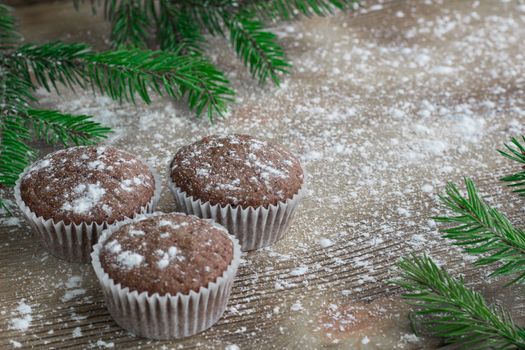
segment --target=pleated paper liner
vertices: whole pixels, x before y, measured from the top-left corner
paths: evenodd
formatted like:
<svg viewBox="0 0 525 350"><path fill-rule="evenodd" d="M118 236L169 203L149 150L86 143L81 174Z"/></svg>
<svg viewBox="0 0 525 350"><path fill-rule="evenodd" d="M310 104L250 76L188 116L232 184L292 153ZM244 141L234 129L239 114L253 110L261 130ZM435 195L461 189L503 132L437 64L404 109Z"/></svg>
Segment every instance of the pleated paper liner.
<svg viewBox="0 0 525 350"><path fill-rule="evenodd" d="M197 293L193 290L186 294L181 293L163 295L134 291L115 283L102 268L99 255L104 241L116 230L122 225L144 219L161 213L138 216L134 219L121 222L105 230L94 248L92 255L92 265L101 285L109 312L118 325L137 336L154 339L174 339L190 336L206 330L217 322L221 317L227 305L236 272L240 263L241 253L240 246L237 239L228 234L233 244L233 255L231 263L221 276L206 286L202 286ZM225 228L213 222L215 227L219 227L227 233Z"/></svg>
<svg viewBox="0 0 525 350"><path fill-rule="evenodd" d="M207 219L210 219L226 227L231 234L238 238L242 251L248 251L258 249L272 244L283 238L287 232L290 225L299 202L302 196L303 190L301 189L291 198L279 203L275 205L268 205L268 207L251 207L243 208L239 206L213 204L196 199L192 196L189 196L176 185L168 172L168 186L175 199L178 209L183 212Z"/></svg>
<svg viewBox="0 0 525 350"><path fill-rule="evenodd" d="M24 217L33 230L39 234L43 245L52 255L70 262L85 263L89 263L91 258L92 245L96 244L101 233L105 229L119 222L109 224L105 221L99 224L95 222L83 222L79 224L72 223L66 224L62 221L55 222L53 219L46 219L41 216L37 216L24 202L21 197L20 188L21 181L30 167L29 165L20 176L15 185L14 192L15 200ZM148 166L154 177L155 185L154 193L149 203L141 208L135 215L154 212L161 193L161 182L160 178L155 170Z"/></svg>

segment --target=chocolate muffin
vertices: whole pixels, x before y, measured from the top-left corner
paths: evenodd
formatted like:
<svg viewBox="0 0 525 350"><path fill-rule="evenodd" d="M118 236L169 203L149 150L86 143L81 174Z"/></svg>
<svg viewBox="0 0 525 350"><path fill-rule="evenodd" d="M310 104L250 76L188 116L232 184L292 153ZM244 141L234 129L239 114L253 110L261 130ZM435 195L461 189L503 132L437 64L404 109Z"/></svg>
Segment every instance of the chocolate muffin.
<svg viewBox="0 0 525 350"><path fill-rule="evenodd" d="M220 277L231 262L233 255L233 245L225 230L195 216L190 216L179 213L172 213L154 217L125 225L108 237L100 252L100 259L102 268L115 282L138 292L158 293L161 295L182 293L187 294L191 290L195 291Z"/></svg>
<svg viewBox="0 0 525 350"><path fill-rule="evenodd" d="M235 134L226 136L208 136L195 143L181 148L176 154L171 163L171 177L174 183L183 191L190 196L212 204L239 206L245 208L250 206L255 207L273 205L286 200L297 194L303 183L303 171L297 158L287 150L268 142L259 140L248 135Z"/></svg>
<svg viewBox="0 0 525 350"><path fill-rule="evenodd" d="M131 154L112 147L96 147L73 147L55 152L32 164L20 177L15 186L15 199L23 215L34 230L39 233L43 243L50 253L60 258L73 262L89 262L92 245L96 243L102 230L115 223L138 214L154 211L159 196L160 184L157 177L148 166Z"/></svg>
<svg viewBox="0 0 525 350"><path fill-rule="evenodd" d="M266 246L282 238L290 224L298 202L303 184L303 171L297 158L288 151L274 144L256 139L248 135L233 134L228 136L208 136L197 142L181 148L174 157L170 165L168 185L175 198L179 210L205 218L212 219L226 227L230 233L237 237L244 251L251 250Z"/></svg>
<svg viewBox="0 0 525 350"><path fill-rule="evenodd" d="M226 229L210 220L206 220L180 213L138 215L137 217L118 223L104 231L92 254L92 265L101 285L108 309L114 320L123 328L132 333L143 337L157 339L171 339L189 336L205 330L217 322L226 308L236 272L240 263L241 251L237 239L229 235Z"/></svg>
<svg viewBox="0 0 525 350"><path fill-rule="evenodd" d="M148 166L129 153L112 147L73 147L56 152L49 155L33 164L21 179L20 188L21 197L24 202L36 215L45 219L52 219L56 222L62 221L66 224L73 223L79 224L83 222L112 223L140 212L140 208L146 206L152 199L155 189L155 179Z"/></svg>

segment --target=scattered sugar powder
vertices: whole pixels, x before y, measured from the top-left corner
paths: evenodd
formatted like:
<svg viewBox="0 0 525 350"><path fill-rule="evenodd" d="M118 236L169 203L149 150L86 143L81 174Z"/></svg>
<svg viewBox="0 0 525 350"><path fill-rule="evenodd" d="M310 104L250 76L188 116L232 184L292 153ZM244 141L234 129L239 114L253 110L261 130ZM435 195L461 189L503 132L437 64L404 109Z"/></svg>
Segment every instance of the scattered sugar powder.
<svg viewBox="0 0 525 350"><path fill-rule="evenodd" d="M186 226L189 224L186 222L184 222L176 224L169 220L160 220L158 226L161 227L169 226L170 227L173 229L178 229L184 226Z"/></svg>
<svg viewBox="0 0 525 350"><path fill-rule="evenodd" d="M175 258L177 254L178 250L177 247L173 246L172 246L168 248L168 253L170 257L171 258Z"/></svg>
<svg viewBox="0 0 525 350"><path fill-rule="evenodd" d="M99 185L101 184L97 182L96 184L80 184L75 187L73 191L78 197L71 202L66 202L62 205L62 209L67 211L71 211L78 214L85 214L89 212L93 207L97 205L102 198L106 192L104 188Z"/></svg>
<svg viewBox="0 0 525 350"><path fill-rule="evenodd" d="M420 343L422 339L416 335L411 333L404 333L406 334L402 334L400 338L400 342L403 343L416 344Z"/></svg>
<svg viewBox="0 0 525 350"><path fill-rule="evenodd" d="M112 253L116 253L114 254L121 252L122 248L120 243L118 241L114 240L113 240L109 242L108 242L105 247Z"/></svg>
<svg viewBox="0 0 525 350"><path fill-rule="evenodd" d="M6 218L0 218L0 225L9 226L21 226L21 220L17 217L8 217Z"/></svg>
<svg viewBox="0 0 525 350"><path fill-rule="evenodd" d="M77 275L70 277L66 282L65 284L66 288L75 288L79 287L82 281L82 277Z"/></svg>
<svg viewBox="0 0 525 350"><path fill-rule="evenodd" d="M411 212L405 208L400 207L396 209L397 214L403 217L408 217L412 214L409 213Z"/></svg>
<svg viewBox="0 0 525 350"><path fill-rule="evenodd" d="M132 179L126 179L121 182L120 186L124 191L128 192L132 192L134 187L139 185L144 184L144 181L139 178L140 177L136 177Z"/></svg>
<svg viewBox="0 0 525 350"><path fill-rule="evenodd" d="M62 303L63 302L67 302L75 299L85 294L86 292L86 290L82 288L79 288L75 289L67 290L61 298Z"/></svg>
<svg viewBox="0 0 525 350"><path fill-rule="evenodd" d="M75 338L80 337L82 336L82 332L80 327L77 327L73 330L72 335Z"/></svg>
<svg viewBox="0 0 525 350"><path fill-rule="evenodd" d="M26 304L23 298L19 303L15 311L16 316L19 316L14 318L9 321L9 328L23 332L27 331L31 325L33 319L32 314L32 307Z"/></svg>
<svg viewBox="0 0 525 350"><path fill-rule="evenodd" d="M81 284L82 280L81 276L74 275L76 276L72 276L66 281L65 286L67 289L63 296L61 297L61 301L63 302L67 302L75 299L85 294L86 290L83 288L79 288Z"/></svg>
<svg viewBox="0 0 525 350"><path fill-rule="evenodd" d="M209 176L210 172L210 170L206 168L198 168L196 171L196 175L198 176L205 177Z"/></svg>
<svg viewBox="0 0 525 350"><path fill-rule="evenodd" d="M163 253L162 257L158 260L157 265L160 269L165 269L169 264L169 257L167 253Z"/></svg>
<svg viewBox="0 0 525 350"><path fill-rule="evenodd" d="M180 261L184 260L185 258L184 257L180 255L180 256L177 255L178 251L177 247L173 246L169 247L167 252L162 251L164 250L159 249L155 252L160 258L157 262L157 266L161 269L163 269L167 267L172 260L176 259Z"/></svg>
<svg viewBox="0 0 525 350"><path fill-rule="evenodd" d="M426 193L432 193L434 188L433 187L432 185L428 184L424 184L421 188L422 191Z"/></svg>
<svg viewBox="0 0 525 350"><path fill-rule="evenodd" d="M290 308L291 311L299 311L303 309L303 307L301 303L302 302L295 302Z"/></svg>
<svg viewBox="0 0 525 350"><path fill-rule="evenodd" d="M9 342L13 347L14 348L21 348L22 346L23 345L19 342L14 340L9 340Z"/></svg>
<svg viewBox="0 0 525 350"><path fill-rule="evenodd" d="M327 238L320 238L318 241L320 246L323 248L327 248L333 245L334 244L333 241Z"/></svg>
<svg viewBox="0 0 525 350"><path fill-rule="evenodd" d="M130 230L129 233L130 236L144 236L145 234L145 232L141 230Z"/></svg>
<svg viewBox="0 0 525 350"><path fill-rule="evenodd" d="M226 346L225 349L226 350L240 350L240 347L238 345L234 344L230 344Z"/></svg>
<svg viewBox="0 0 525 350"><path fill-rule="evenodd" d="M451 74L456 72L456 69L451 67L443 66L438 66L431 69L430 73L446 75Z"/></svg>
<svg viewBox="0 0 525 350"><path fill-rule="evenodd" d="M290 270L290 275L293 276L301 276L305 274L309 269L309 267L307 266L301 266L296 268L291 271Z"/></svg>
<svg viewBox="0 0 525 350"><path fill-rule="evenodd" d="M116 259L119 264L128 269L130 269L140 265L144 260L144 258L142 255L129 251L124 251L117 255Z"/></svg>
<svg viewBox="0 0 525 350"><path fill-rule="evenodd" d="M102 340L98 340L95 345L101 348L114 348L115 345L114 342L106 342Z"/></svg>

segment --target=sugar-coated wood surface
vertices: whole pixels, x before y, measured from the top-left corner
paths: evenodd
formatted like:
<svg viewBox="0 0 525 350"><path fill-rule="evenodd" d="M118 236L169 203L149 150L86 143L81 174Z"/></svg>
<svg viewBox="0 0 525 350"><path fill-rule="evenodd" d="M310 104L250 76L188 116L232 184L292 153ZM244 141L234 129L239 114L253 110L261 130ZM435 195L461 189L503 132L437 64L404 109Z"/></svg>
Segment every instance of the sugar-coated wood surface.
<svg viewBox="0 0 525 350"><path fill-rule="evenodd" d="M270 248L246 254L236 280L229 306L219 323L206 332L187 339L172 341L153 341L137 338L121 330L109 316L91 266L63 262L46 253L14 208L14 217L0 216L0 348L84 348L235 349L308 349L434 349L443 345L436 339L412 334L407 316L410 309L399 299L399 289L388 286L388 280L396 276L394 265L401 256L414 252L427 252L455 273L463 273L470 285L484 293L488 300L508 307L520 322L524 318L523 287L503 288L504 281L487 278L491 267L475 268L472 260L441 238L429 218L442 212L435 198L449 180L459 183L464 176L473 176L484 195L508 214L515 223L522 224L524 199L511 194L497 179L517 169L494 151L512 136L524 132L525 103L523 99L525 38L524 7L516 2L468 1L394 1L383 3L369 3L356 15L339 14L331 18L313 18L275 25L272 30L277 33L295 67L280 88L257 86L222 38L210 40L208 50L213 61L224 70L238 94L227 118L211 123L196 119L182 104L159 98L150 106L120 105L86 92L64 90L61 96L41 90L37 92L43 106L81 114L91 114L116 131L106 143L131 151L155 166L164 177L169 159L179 147L210 133L244 132L282 144L300 156L306 172L306 193L287 238ZM99 17L93 17L87 5L77 13L69 0L56 2L14 3L26 40L40 42L57 40L89 42L99 49L107 48L108 25ZM174 203L165 184L159 207L161 211L173 211ZM12 190L3 190L2 195L12 200ZM26 330L16 329L24 320L29 325ZM44 155L51 148L36 144Z"/></svg>

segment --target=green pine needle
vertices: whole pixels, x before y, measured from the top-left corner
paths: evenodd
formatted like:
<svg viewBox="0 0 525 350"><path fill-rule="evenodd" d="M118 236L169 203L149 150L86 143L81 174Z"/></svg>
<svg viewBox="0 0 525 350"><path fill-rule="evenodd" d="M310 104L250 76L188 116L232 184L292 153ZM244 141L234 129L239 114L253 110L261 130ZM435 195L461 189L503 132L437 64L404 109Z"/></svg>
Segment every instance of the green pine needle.
<svg viewBox="0 0 525 350"><path fill-rule="evenodd" d="M230 32L230 41L237 54L248 68L254 77L257 77L261 84L264 84L269 77L275 85L279 85L280 79L278 73L287 73L290 66L285 57L284 51L280 45L276 42L276 35L270 32L264 31L263 23L246 13L241 13L234 16L226 18L226 24Z"/></svg>
<svg viewBox="0 0 525 350"><path fill-rule="evenodd" d="M506 151L499 150L497 151L505 157L521 164L522 164L522 168L525 167L525 148L520 142L518 138L511 138L511 145L505 144ZM522 170L511 175L503 177L501 180L510 183L509 186L513 188L513 192L520 194L521 196L525 196L525 170ZM525 142L525 136L522 136L522 141Z"/></svg>
<svg viewBox="0 0 525 350"><path fill-rule="evenodd" d="M102 93L107 94L115 99L124 99L134 101L134 96L136 92L146 103L150 103L149 89L160 95L166 95L178 98L186 96L190 108L195 110L197 115L201 115L205 109L210 119L216 114L222 114L226 109L226 103L232 100L233 92L228 86L228 82L222 73L204 59L197 56L184 56L177 53L165 51L154 51L148 52L136 50L121 50L102 53L87 57L87 74Z"/></svg>
<svg viewBox="0 0 525 350"><path fill-rule="evenodd" d="M277 0L270 0L268 1L261 0L257 1L249 1L246 7L246 10L257 13L262 18L276 20L288 20L296 18L300 14L309 17L314 15L321 16L331 15L337 10L351 10L357 7L360 1L356 0Z"/></svg>
<svg viewBox="0 0 525 350"><path fill-rule="evenodd" d="M54 144L59 143L66 147L74 145L88 145L93 144L106 137L111 130L109 128L101 126L101 124L91 120L92 117L87 115L75 115L65 114L58 111L29 109L27 112L27 116L32 125L32 128L38 138L44 140L49 144Z"/></svg>
<svg viewBox="0 0 525 350"><path fill-rule="evenodd" d="M204 1L194 0L106 0L102 1L90 0L95 10L102 2L104 16L112 22L112 42L118 48L124 43L128 47L144 47L149 33L155 33L155 38L161 50L177 51L183 54L193 54L202 55L205 38L201 33L205 31L214 36L218 35L223 36L229 31L229 38L234 50L253 76L263 85L268 79L278 86L280 82L280 74L287 73L290 65L285 56L284 50L273 33L264 29L264 20L291 20L299 15L310 16L316 15L323 16L332 14L338 10L352 10L358 7L360 0L208 0ZM77 5L82 0L74 0Z"/></svg>
<svg viewBox="0 0 525 350"><path fill-rule="evenodd" d="M25 80L31 82L30 69L33 73L35 83L43 87L48 91L54 90L60 92L57 82L73 89L77 86L85 88L86 77L83 70L79 65L85 57L93 54L90 45L79 43L68 44L60 42L53 42L44 44L27 44L20 47L11 55L12 59L16 64L19 74L24 76Z"/></svg>
<svg viewBox="0 0 525 350"><path fill-rule="evenodd" d="M0 186L14 186L19 175L29 163L34 154L31 148L26 144L31 138L28 129L24 127L22 118L15 116L3 116L1 120L0 137Z"/></svg>
<svg viewBox="0 0 525 350"><path fill-rule="evenodd" d="M144 102L151 103L151 92L160 95L166 95L177 98L187 97L189 106L200 116L205 111L210 119L225 112L227 103L232 100L233 92L228 86L228 82L224 75L204 58L195 56L185 56L175 52L132 49L123 49L98 53L85 44L68 44L57 42L39 45L23 45L11 57L16 62L18 72L27 72L26 79L30 80L29 67L34 72L35 82L48 90L52 88L59 92L58 82L72 88L76 86L89 87L118 101L136 102L135 96L139 95Z"/></svg>
<svg viewBox="0 0 525 350"><path fill-rule="evenodd" d="M452 211L454 215L434 218L438 222L451 224L453 226L440 230L445 233L444 237L454 240L454 244L462 247L467 253L484 255L476 261L476 265L485 265L497 263L503 263L494 270L493 275L518 275L509 283L521 282L525 281L525 231L515 228L505 216L482 200L472 180L465 179L467 190L467 197L463 196L452 182L447 185L445 195L440 196L441 200L445 207Z"/></svg>
<svg viewBox="0 0 525 350"><path fill-rule="evenodd" d="M181 8L190 15L194 23L197 23L200 27L205 29L212 35L224 35L223 24L223 15L224 11L231 12L232 8L231 7L233 1L220 1L222 0L214 1L197 1L182 1Z"/></svg>
<svg viewBox="0 0 525 350"><path fill-rule="evenodd" d="M111 40L115 47L122 48L130 47L145 48L148 35L148 29L150 25L148 16L145 8L142 7L140 0L127 0L125 1L121 1L112 17L112 25Z"/></svg>
<svg viewBox="0 0 525 350"><path fill-rule="evenodd" d="M157 36L161 50L178 51L187 54L203 55L203 47L205 39L201 32L201 28L198 25L192 18L188 10L184 7L180 8L174 5L168 0L161 0L159 3L160 8L157 23Z"/></svg>
<svg viewBox="0 0 525 350"><path fill-rule="evenodd" d="M489 306L480 294L466 287L463 280L451 277L446 270L437 266L430 257L425 255L421 257L415 256L402 259L398 264L402 274L394 283L406 290L402 297L418 308L416 314L424 316L422 323L431 334L445 338L446 342L453 343L470 350L493 349L525 349L525 330L515 325L510 315L500 308Z"/></svg>
<svg viewBox="0 0 525 350"><path fill-rule="evenodd" d="M24 112L30 103L35 101L35 100L31 93L32 86L28 81L21 79L16 69L13 68L14 64L9 60L5 60L0 63L0 117L3 116L17 115Z"/></svg>

